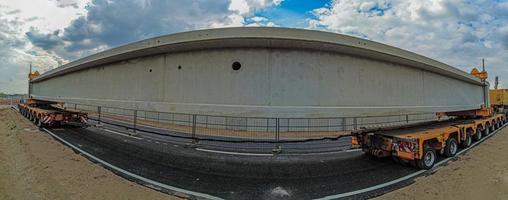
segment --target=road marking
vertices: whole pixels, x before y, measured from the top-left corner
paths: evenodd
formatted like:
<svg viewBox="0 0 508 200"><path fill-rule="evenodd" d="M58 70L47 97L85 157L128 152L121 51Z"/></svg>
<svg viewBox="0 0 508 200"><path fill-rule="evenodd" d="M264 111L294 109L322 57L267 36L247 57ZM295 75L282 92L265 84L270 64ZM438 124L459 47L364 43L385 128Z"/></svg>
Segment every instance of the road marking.
<svg viewBox="0 0 508 200"><path fill-rule="evenodd" d="M273 154L268 154L254 153L250 153L232 152L225 151L213 150L200 148L196 148L196 150L200 151L216 153L227 154L232 155L236 155L253 156L273 156Z"/></svg>
<svg viewBox="0 0 508 200"><path fill-rule="evenodd" d="M122 133L114 131L108 129L104 129L104 131L118 135L119 135L132 138L140 140L143 140L143 138L137 137Z"/></svg>
<svg viewBox="0 0 508 200"><path fill-rule="evenodd" d="M196 148L196 150L201 151L214 153L225 154L234 155L253 156L274 156L274 154L253 153L233 152L227 151L215 150L200 148ZM284 155L317 155L330 154L345 153L361 151L361 149L349 149L351 150L339 151L322 152L310 153L293 153L281 154Z"/></svg>
<svg viewBox="0 0 508 200"><path fill-rule="evenodd" d="M362 149L348 149L350 150L346 150L346 152L353 152L362 151Z"/></svg>
<svg viewBox="0 0 508 200"><path fill-rule="evenodd" d="M418 171L403 177L384 183L366 188L354 191L338 194L328 196L316 199L319 200L327 200L343 198L352 196L372 191L396 184L409 179L420 175L423 173L429 171L427 170L420 170ZM461 150L461 151L457 153L454 157L450 157L443 160L435 164L435 166L431 169L429 170L437 169L435 168L462 154L473 147L478 145L487 139L494 135L499 131L503 129L504 127L508 125L508 124L504 125L488 135L483 137L481 140L476 142L469 147Z"/></svg>
<svg viewBox="0 0 508 200"><path fill-rule="evenodd" d="M152 185L172 191L183 193L194 196L209 199L219 200L223 198L221 198L206 194L198 192L188 190L168 185L141 176L130 172L109 163L101 159L96 157L89 153L75 146L69 142L61 138L44 127L43 130L58 140L91 159L104 165L116 171L136 179Z"/></svg>

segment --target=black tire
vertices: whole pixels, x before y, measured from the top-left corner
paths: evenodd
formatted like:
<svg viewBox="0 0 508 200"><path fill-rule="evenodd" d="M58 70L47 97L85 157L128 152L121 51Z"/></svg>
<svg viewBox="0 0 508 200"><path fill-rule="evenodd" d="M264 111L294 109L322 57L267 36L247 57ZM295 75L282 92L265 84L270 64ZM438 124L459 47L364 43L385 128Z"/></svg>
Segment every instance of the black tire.
<svg viewBox="0 0 508 200"><path fill-rule="evenodd" d="M472 131L468 131L466 135L466 137L464 141L462 141L461 146L462 148L466 148L470 146L471 146L473 138L472 140Z"/></svg>
<svg viewBox="0 0 508 200"><path fill-rule="evenodd" d="M486 131L488 132L488 130L486 127L482 132L481 128L478 128L475 135L474 135L473 139L476 141L478 141L482 139L483 132Z"/></svg>
<svg viewBox="0 0 508 200"><path fill-rule="evenodd" d="M487 126L482 133L483 133L483 136L486 136L490 134L493 130L491 129L493 129L492 126Z"/></svg>
<svg viewBox="0 0 508 200"><path fill-rule="evenodd" d="M452 137L451 137L446 141L446 145L444 149L444 155L448 157L452 157L455 156L458 151L458 143L456 139Z"/></svg>
<svg viewBox="0 0 508 200"><path fill-rule="evenodd" d="M495 130L495 126L494 128L495 125L490 125L489 127L488 125L489 133L485 135L487 135L491 133Z"/></svg>
<svg viewBox="0 0 508 200"><path fill-rule="evenodd" d="M437 155L434 149L428 146L425 146L423 150L423 154L422 159L418 159L416 162L418 168L423 169L431 169L435 164L437 159Z"/></svg>

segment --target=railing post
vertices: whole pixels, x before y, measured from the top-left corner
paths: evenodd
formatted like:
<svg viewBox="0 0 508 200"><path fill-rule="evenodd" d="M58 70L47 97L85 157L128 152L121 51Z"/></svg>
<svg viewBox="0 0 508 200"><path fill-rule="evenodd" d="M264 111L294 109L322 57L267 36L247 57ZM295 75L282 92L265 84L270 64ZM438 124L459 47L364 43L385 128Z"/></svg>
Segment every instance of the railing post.
<svg viewBox="0 0 508 200"><path fill-rule="evenodd" d="M406 123L409 123L409 118L407 114L406 117Z"/></svg>
<svg viewBox="0 0 508 200"><path fill-rule="evenodd" d="M134 133L136 133L137 125L137 110L134 110L134 114L133 125L133 129Z"/></svg>
<svg viewBox="0 0 508 200"><path fill-rule="evenodd" d="M195 138L196 134L196 115L192 115L192 137Z"/></svg>
<svg viewBox="0 0 508 200"><path fill-rule="evenodd" d="M279 137L280 131L280 119L278 118L276 118L276 141L279 142L280 136Z"/></svg>
<svg viewBox="0 0 508 200"><path fill-rule="evenodd" d="M354 124L353 125L353 129L356 130L359 128L356 126L358 126L357 122L357 118L355 117L353 122Z"/></svg>
<svg viewBox="0 0 508 200"><path fill-rule="evenodd" d="M197 142L196 132L196 118L197 118L196 114L193 114L192 117L192 135L193 141L192 141L195 145L198 141Z"/></svg>
<svg viewBox="0 0 508 200"><path fill-rule="evenodd" d="M307 121L307 132L308 132L312 131L310 129L310 118L308 118ZM288 131L289 131L289 130L288 129Z"/></svg>
<svg viewBox="0 0 508 200"><path fill-rule="evenodd" d="M278 118L276 118L276 125L275 138L277 143L275 145L274 149L272 149L272 153L277 154L281 152L281 147L278 142L280 141L280 119Z"/></svg>
<svg viewBox="0 0 508 200"><path fill-rule="evenodd" d="M98 109L98 123L100 126L101 120L101 108L99 105L97 111Z"/></svg>
<svg viewBox="0 0 508 200"><path fill-rule="evenodd" d="M270 118L266 118L266 132L269 132L270 128L269 130L269 123L270 125L269 121L270 123Z"/></svg>
<svg viewBox="0 0 508 200"><path fill-rule="evenodd" d="M342 127L343 131L346 131L347 129L347 123L346 125L347 121L347 118L343 117L342 120Z"/></svg>

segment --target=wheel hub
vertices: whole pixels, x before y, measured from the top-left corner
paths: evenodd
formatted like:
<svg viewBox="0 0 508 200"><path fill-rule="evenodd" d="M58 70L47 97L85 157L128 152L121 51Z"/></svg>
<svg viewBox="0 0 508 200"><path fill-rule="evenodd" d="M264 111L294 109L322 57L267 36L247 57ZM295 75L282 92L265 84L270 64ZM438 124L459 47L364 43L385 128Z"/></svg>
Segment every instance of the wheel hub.
<svg viewBox="0 0 508 200"><path fill-rule="evenodd" d="M425 154L424 163L425 161L425 165L429 166L433 164L431 163L433 163L435 158L434 157L433 153L432 152L428 152Z"/></svg>

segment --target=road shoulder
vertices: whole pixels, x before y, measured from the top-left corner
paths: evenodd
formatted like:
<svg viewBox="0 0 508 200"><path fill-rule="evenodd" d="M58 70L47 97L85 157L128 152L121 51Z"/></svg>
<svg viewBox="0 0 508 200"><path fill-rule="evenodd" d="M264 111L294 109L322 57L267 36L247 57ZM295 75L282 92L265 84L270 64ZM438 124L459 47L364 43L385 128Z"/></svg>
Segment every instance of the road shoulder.
<svg viewBox="0 0 508 200"><path fill-rule="evenodd" d="M124 179L79 155L74 153L71 149L56 141L48 135L40 131L28 121L11 109L0 109L0 199L177 199L177 198L155 191Z"/></svg>

